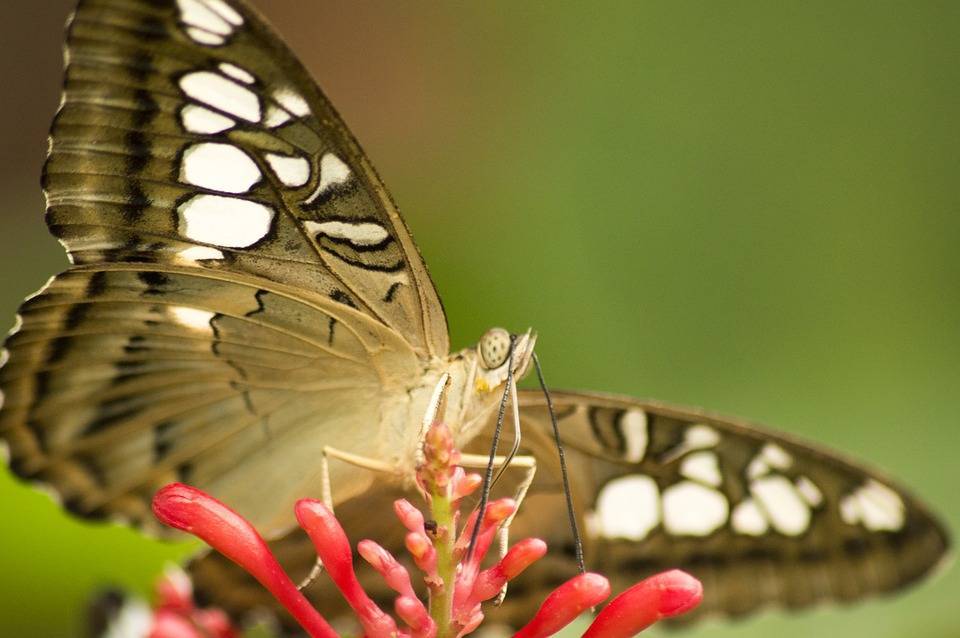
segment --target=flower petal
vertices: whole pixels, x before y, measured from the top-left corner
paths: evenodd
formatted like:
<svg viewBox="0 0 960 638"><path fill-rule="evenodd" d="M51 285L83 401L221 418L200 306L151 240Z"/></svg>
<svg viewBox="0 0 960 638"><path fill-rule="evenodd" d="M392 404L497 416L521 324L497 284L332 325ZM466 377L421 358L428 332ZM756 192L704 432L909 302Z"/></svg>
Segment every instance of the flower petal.
<svg viewBox="0 0 960 638"><path fill-rule="evenodd" d="M610 584L606 578L598 574L588 572L574 577L562 584L547 597L532 620L515 634L513 638L545 638L554 634L571 622L584 611L598 604L607 598L610 592Z"/></svg>
<svg viewBox="0 0 960 638"><path fill-rule="evenodd" d="M199 490L179 483L174 483L161 488L153 498L153 510L156 517L166 525L191 533L240 566L257 579L293 616L312 637L337 638L337 634L317 610L313 608L282 569L264 541L251 525L237 513L219 501Z"/></svg>
<svg viewBox="0 0 960 638"><path fill-rule="evenodd" d="M319 501L308 499L302 499L296 503L295 512L299 523L309 536L327 572L357 616L364 628L366 636L379 637L390 637L397 635L397 627L393 619L376 605L364 591L357 578L353 568L353 555L346 535L332 511Z"/></svg>
<svg viewBox="0 0 960 638"><path fill-rule="evenodd" d="M587 630L582 638L629 638L661 619L678 615L694 609L701 602L703 591L701 583L695 578L679 569L658 574L642 581L620 594L604 607Z"/></svg>

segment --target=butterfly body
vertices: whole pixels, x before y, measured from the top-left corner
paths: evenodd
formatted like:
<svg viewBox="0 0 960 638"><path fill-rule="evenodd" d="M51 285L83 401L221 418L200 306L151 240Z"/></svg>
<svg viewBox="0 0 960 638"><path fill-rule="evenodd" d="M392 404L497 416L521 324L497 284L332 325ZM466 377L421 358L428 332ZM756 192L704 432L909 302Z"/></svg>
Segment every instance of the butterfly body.
<svg viewBox="0 0 960 638"><path fill-rule="evenodd" d="M521 378L529 364L536 336L491 329L476 347L451 354L444 310L408 230L371 164L309 74L259 15L240 0L81 0L69 26L64 98L54 122L44 180L49 228L68 251L72 265L22 305L0 368L0 440L9 448L11 469L23 479L50 485L68 510L88 518L117 518L159 532L148 507L155 489L173 480L191 483L230 503L297 561L297 540L288 536L294 499L321 495L320 459L328 448L377 462L384 475L333 460L329 465L333 498L345 515L363 519L370 506L411 483L424 416L438 380L450 375L445 418L462 446L485 444L509 370ZM705 611L740 615L767 603L800 607L821 599L850 600L903 587L933 570L950 547L945 529L920 501L886 477L843 456L757 426L654 402L581 392L557 393L557 416L570 463L573 491L592 565L612 566L626 580L666 567L686 567L706 581ZM570 569L568 529L562 524L536 528L563 512L549 418L541 396L521 390L518 402L526 449L542 467L515 525L553 541L556 561ZM239 576L210 556L194 565L199 583L238 611L249 609L257 595L239 586ZM531 591L557 575L530 573ZM518 582L511 599L525 600Z"/></svg>

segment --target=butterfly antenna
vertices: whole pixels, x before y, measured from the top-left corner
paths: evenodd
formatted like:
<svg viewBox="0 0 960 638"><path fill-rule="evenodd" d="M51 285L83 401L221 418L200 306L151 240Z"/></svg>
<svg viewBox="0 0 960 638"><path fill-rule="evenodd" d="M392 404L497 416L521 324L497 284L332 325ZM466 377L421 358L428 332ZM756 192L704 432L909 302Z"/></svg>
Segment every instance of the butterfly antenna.
<svg viewBox="0 0 960 638"><path fill-rule="evenodd" d="M573 536L575 553L580 573L585 573L582 541L579 531L573 503L572 493L569 484L569 479L566 466L564 450L559 431L558 424L550 393L546 385L539 360L534 351L532 358L540 386L545 397L546 403L552 426L559 459L563 488L571 531Z"/></svg>
<svg viewBox="0 0 960 638"><path fill-rule="evenodd" d="M507 400L510 395L510 389L513 383L513 371L514 339L511 335L511 345L507 364L508 368L505 388L499 405L497 419L492 441L491 448L482 486L477 518L472 531L470 541L466 555L467 561L471 558L475 547L482 521L482 517L489 499L489 494L494 478L494 463L505 415ZM519 445L515 440L515 448Z"/></svg>

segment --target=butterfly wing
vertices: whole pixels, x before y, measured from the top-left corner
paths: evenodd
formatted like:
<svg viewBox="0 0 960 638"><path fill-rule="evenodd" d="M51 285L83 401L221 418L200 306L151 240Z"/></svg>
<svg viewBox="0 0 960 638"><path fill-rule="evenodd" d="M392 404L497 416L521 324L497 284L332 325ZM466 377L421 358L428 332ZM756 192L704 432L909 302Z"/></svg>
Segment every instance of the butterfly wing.
<svg viewBox="0 0 960 638"><path fill-rule="evenodd" d="M902 588L928 574L944 559L950 544L944 529L923 504L879 473L786 435L693 409L606 395L554 391L554 401L584 541L587 567L609 576L617 592L654 573L682 567L704 581L705 598L699 610L682 621L709 615L739 616L773 604L797 609L822 600L849 601ZM511 528L511 539L533 536L548 540L549 553L512 582L503 605L484 609L489 618L519 627L529 619L549 592L576 572L577 567L561 484L552 430L542 393L520 390L523 448L538 457L538 475ZM239 619L254 610L268 610L291 622L268 593L245 572L217 553L207 553L188 566L198 592ZM370 491L337 509L351 538L373 537L399 557L405 556L401 527L368 515L372 511L389 512L391 499L409 494ZM288 572L296 579L309 572L316 556L307 536L298 530L270 544ZM304 591L329 618L346 610L327 579L321 577ZM521 474L507 472L495 488L498 495L512 495ZM365 586L388 607L393 595L374 577ZM489 451L489 437L484 434L470 444L474 453Z"/></svg>
<svg viewBox="0 0 960 638"><path fill-rule="evenodd" d="M64 96L53 126L44 178L49 228L67 249L73 265L22 306L17 327L6 342L0 436L10 449L11 467L21 477L50 484L71 511L93 517L121 516L148 526L151 491L168 480L187 480L230 502L269 533L289 524L291 499L313 492L321 445L331 445L376 457L384 452L372 447L389 407L423 371L423 360L447 354L448 341L443 310L421 259L390 198L361 150L302 66L251 8L236 0L82 0L69 23ZM355 473L335 479L341 498L360 490L368 477Z"/></svg>
<svg viewBox="0 0 960 638"><path fill-rule="evenodd" d="M944 557L950 544L945 530L921 502L881 474L835 454L783 434L700 411L621 397L559 391L552 394L563 439L589 567L612 577L620 589L656 571L679 567L703 580L705 593L701 614L742 615L767 604L799 609L820 600L849 601L902 588L929 573ZM524 390L520 397L525 443L533 447L544 471L517 522L516 534L547 535L552 548L567 558L518 581L509 599L518 599L518 588L545 589L576 569L559 484L550 422L542 393Z"/></svg>

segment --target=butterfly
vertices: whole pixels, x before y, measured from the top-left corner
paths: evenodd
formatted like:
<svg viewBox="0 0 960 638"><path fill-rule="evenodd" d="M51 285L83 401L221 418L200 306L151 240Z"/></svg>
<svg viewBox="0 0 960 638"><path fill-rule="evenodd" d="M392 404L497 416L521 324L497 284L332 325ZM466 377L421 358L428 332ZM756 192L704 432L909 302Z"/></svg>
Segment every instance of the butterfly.
<svg viewBox="0 0 960 638"><path fill-rule="evenodd" d="M332 450L368 460L379 472L334 460L328 467L337 512L353 535L384 536L369 512L408 486L416 462L421 422L438 380L449 375L446 418L461 445L483 450L508 378L528 370L537 335L492 329L473 347L451 354L445 314L427 269L395 205L368 159L306 70L260 15L240 0L81 0L68 26L65 88L43 175L48 227L70 254L71 266L24 302L2 352L0 430L15 475L50 486L67 510L86 519L118 520L162 536L148 506L156 489L172 481L190 482L228 503L273 539L286 566L308 571L314 557L300 537L289 534L294 500L321 494L319 459ZM707 595L701 610L737 616L772 603L796 609L824 599L847 601L902 588L931 572L948 551L948 533L926 506L887 477L846 458L783 434L708 413L625 397L579 392L552 393L589 565L625 584L663 568L683 567L702 579ZM501 613L509 617L576 569L547 407L540 392L518 392L524 450L540 467L514 529L548 539L552 556L514 586ZM207 555L191 565L199 588L236 613L259 605L263 593L222 559ZM320 584L307 592L323 606L330 598Z"/></svg>

